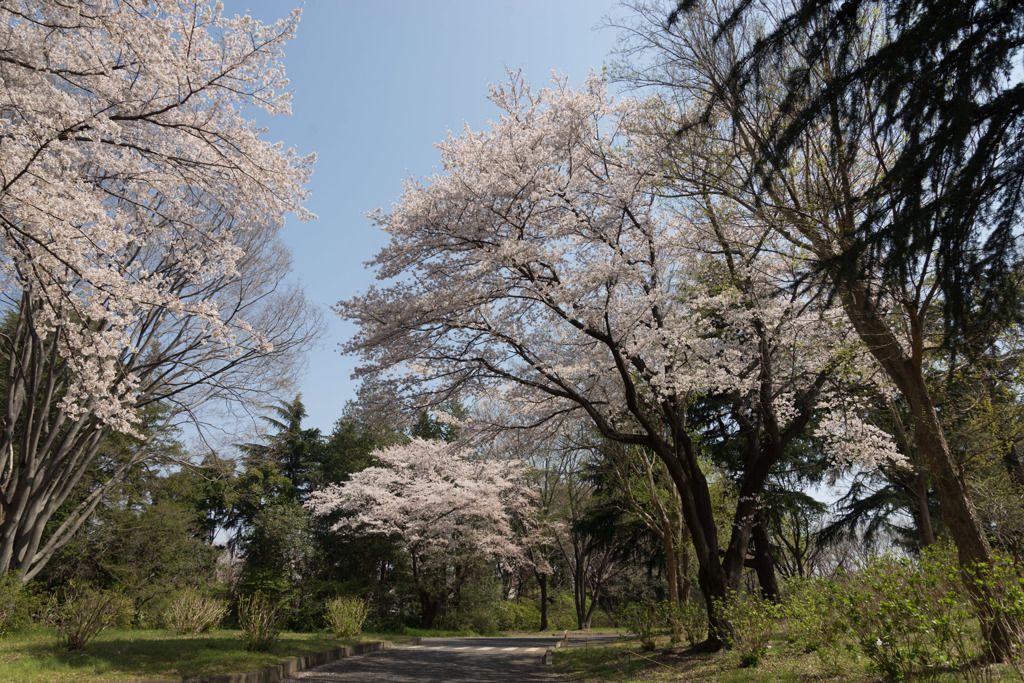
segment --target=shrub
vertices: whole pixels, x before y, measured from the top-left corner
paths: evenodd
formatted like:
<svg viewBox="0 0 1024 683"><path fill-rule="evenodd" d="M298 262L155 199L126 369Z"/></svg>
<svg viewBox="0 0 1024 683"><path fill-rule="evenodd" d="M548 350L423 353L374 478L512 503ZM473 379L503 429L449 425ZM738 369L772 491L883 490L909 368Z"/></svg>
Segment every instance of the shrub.
<svg viewBox="0 0 1024 683"><path fill-rule="evenodd" d="M539 629L540 623L540 610L532 602L526 601L521 602L501 601L494 606L498 629L502 631L535 631Z"/></svg>
<svg viewBox="0 0 1024 683"><path fill-rule="evenodd" d="M758 594L732 592L723 603L718 603L721 615L731 626L731 632L723 634L723 638L739 657L742 666L756 666L762 661L769 648L772 630L780 612L778 605L764 599Z"/></svg>
<svg viewBox="0 0 1024 683"><path fill-rule="evenodd" d="M193 588L186 588L178 594L167 607L163 614L163 619L166 627L179 635L193 635L212 630L220 624L227 611L227 602L206 595Z"/></svg>
<svg viewBox="0 0 1024 683"><path fill-rule="evenodd" d="M17 572L12 572L6 575L0 575L0 636L4 635L10 631L24 626L30 621L33 608L33 600L26 589Z"/></svg>
<svg viewBox="0 0 1024 683"><path fill-rule="evenodd" d="M689 644L694 645L704 640L707 634L707 611L702 599L685 601L675 609L675 617L685 638ZM667 609L671 609L671 605L667 605Z"/></svg>
<svg viewBox="0 0 1024 683"><path fill-rule="evenodd" d="M949 551L938 548L925 553L916 565L905 559L885 557L875 559L859 572L851 582L847 599L847 617L861 650L871 661L873 668L887 680L898 681L919 678L940 668L967 668L980 653L977 623L966 597L955 560Z"/></svg>
<svg viewBox="0 0 1024 683"><path fill-rule="evenodd" d="M792 630L791 642L801 643L805 652L815 652L825 670L831 674L839 674L842 670L841 660L844 639L849 632L846 615L847 605L847 592L842 584L827 578L797 579L788 582L785 589L786 599L782 614L789 619Z"/></svg>
<svg viewBox="0 0 1024 683"><path fill-rule="evenodd" d="M103 590L70 582L60 596L54 594L44 616L44 620L58 631L58 645L72 651L82 650L106 627L125 624L131 617L132 606L130 601L120 593L110 590Z"/></svg>
<svg viewBox="0 0 1024 683"><path fill-rule="evenodd" d="M256 592L249 596L238 598L238 621L242 632L245 649L252 651L265 651L270 649L277 641L280 631L278 612L277 606L273 603L260 592Z"/></svg>
<svg viewBox="0 0 1024 683"><path fill-rule="evenodd" d="M338 597L326 603L325 616L328 629L338 638L352 638L360 634L370 606L364 600L357 598Z"/></svg>
<svg viewBox="0 0 1024 683"><path fill-rule="evenodd" d="M619 621L626 629L639 637L642 650L649 651L655 649L655 632L664 625L664 614L656 605L649 603L631 603L619 614Z"/></svg>
<svg viewBox="0 0 1024 683"><path fill-rule="evenodd" d="M566 591L553 591L549 597L548 615L549 621L549 628L555 631L571 630L576 629L578 625L573 598L571 593Z"/></svg>

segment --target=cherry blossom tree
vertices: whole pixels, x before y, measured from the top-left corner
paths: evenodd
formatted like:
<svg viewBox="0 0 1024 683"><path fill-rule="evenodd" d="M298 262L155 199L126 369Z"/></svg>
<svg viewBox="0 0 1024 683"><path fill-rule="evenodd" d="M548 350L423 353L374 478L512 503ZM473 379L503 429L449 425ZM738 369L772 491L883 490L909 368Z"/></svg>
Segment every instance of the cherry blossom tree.
<svg viewBox="0 0 1024 683"><path fill-rule="evenodd" d="M523 463L507 458L479 458L472 450L456 444L414 438L410 443L388 447L372 454L381 464L355 473L344 483L330 485L311 494L306 505L315 515L324 516L340 512L344 515L331 529L364 534L377 534L398 538L404 543L412 561L412 573L420 595L423 628L431 628L445 595L438 594L437 573L444 573L454 557L494 555L509 566L526 561L512 525L513 516L531 507L531 494L525 485Z"/></svg>
<svg viewBox="0 0 1024 683"><path fill-rule="evenodd" d="M491 99L504 113L485 133L468 130L439 145L445 171L422 182L410 181L394 210L373 217L392 238L373 263L385 284L338 305L339 313L358 322L361 330L346 349L363 354L365 374L389 371L394 390L421 404L440 403L456 393L480 401L501 401L520 413L523 424L538 424L570 413L586 417L606 439L646 448L664 462L682 500L683 516L696 549L701 589L708 598L721 597L739 581L764 481L790 441L807 428L813 415L827 412L842 421L841 443L867 429L855 409L846 411L833 384L845 373L871 373L871 366L838 311L819 301L785 293L800 271L799 255L758 221L740 220L732 207L697 203L688 197L665 197L664 143L645 130L658 116L658 102L610 100L601 81L593 76L577 91L560 79L537 93L513 75L509 84L492 88ZM729 396L723 416L745 431L748 447L738 488L740 501L725 555L721 556L713 508L688 407L691 398L711 394ZM900 457L896 449L882 443L857 455L863 460ZM728 626L713 612L711 648Z"/></svg>
<svg viewBox="0 0 1024 683"><path fill-rule="evenodd" d="M129 469L150 455L143 437L135 454L109 467L110 476L46 538L43 530L112 431L134 434L140 409L160 403L169 422L199 416L200 407L224 400L253 399L287 378L287 368L318 326L301 293L282 284L289 260L276 234L286 212L310 218L302 203L313 159L261 139L261 131L244 113L249 106L274 114L289 112L289 97L280 60L285 42L294 34L299 12L268 26L247 17L223 17L218 5L202 0L155 0L139 3L109 0L81 3L23 0L0 7L0 293L8 320L1 340L6 394L0 438L0 572L16 569L29 579L91 513L100 497Z"/></svg>

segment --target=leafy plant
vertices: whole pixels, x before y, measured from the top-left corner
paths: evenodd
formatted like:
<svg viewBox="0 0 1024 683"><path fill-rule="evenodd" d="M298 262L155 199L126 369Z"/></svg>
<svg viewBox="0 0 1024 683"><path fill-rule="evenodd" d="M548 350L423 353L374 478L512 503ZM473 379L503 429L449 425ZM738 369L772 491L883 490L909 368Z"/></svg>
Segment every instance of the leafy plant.
<svg viewBox="0 0 1024 683"><path fill-rule="evenodd" d="M58 645L72 651L82 650L105 628L126 623L131 617L131 602L124 595L112 590L102 590L89 586L70 582L60 595L54 595L44 616L44 620L58 631Z"/></svg>
<svg viewBox="0 0 1024 683"><path fill-rule="evenodd" d="M227 611L227 605L225 601L208 596L193 588L185 588L168 606L163 615L166 627L179 635L193 635L217 628Z"/></svg>
<svg viewBox="0 0 1024 683"><path fill-rule="evenodd" d="M0 636L29 622L33 601L21 580L17 572L11 572L5 575L0 575Z"/></svg>
<svg viewBox="0 0 1024 683"><path fill-rule="evenodd" d="M845 614L847 593L843 585L835 580L826 578L816 578L808 580L799 579L789 582L786 587L786 600L781 614L788 619L792 631L791 642L800 643L806 652L815 652L825 671L831 674L842 673L841 659L845 637L850 632Z"/></svg>
<svg viewBox="0 0 1024 683"><path fill-rule="evenodd" d="M976 619L960 577L960 571L950 548L939 547L925 552L919 562L889 557L877 558L864 567L851 581L846 602L846 615L862 652L870 659L874 669L889 681L916 680L936 675L940 669L960 669L968 673L980 653L981 640Z"/></svg>
<svg viewBox="0 0 1024 683"><path fill-rule="evenodd" d="M351 638L360 634L369 610L368 602L358 598L337 597L326 604L325 617L328 628L337 638Z"/></svg>
<svg viewBox="0 0 1024 683"><path fill-rule="evenodd" d="M261 593L257 591L251 595L238 598L238 619L242 632L245 649L255 652L269 650L276 642L280 633L280 629L277 606Z"/></svg>
<svg viewBox="0 0 1024 683"><path fill-rule="evenodd" d="M539 629L540 623L540 611L534 603L527 601L518 602L508 601L501 601L494 606L499 630L506 631L535 631Z"/></svg>
<svg viewBox="0 0 1024 683"><path fill-rule="evenodd" d="M631 603L619 614L619 621L626 629L639 637L642 650L651 652L655 647L655 633L658 628L663 625L664 618L662 610L652 603Z"/></svg>
<svg viewBox="0 0 1024 683"><path fill-rule="evenodd" d="M977 597L978 607L991 623L998 619L1011 633L1011 638L1014 643L1006 660L1014 669L1019 680L1024 680L1024 575L1019 565L1014 563L1012 559L1004 555L997 555L991 569L981 566L972 567L964 572L964 581ZM965 671L969 678L974 671Z"/></svg>
<svg viewBox="0 0 1024 683"><path fill-rule="evenodd" d="M694 645L704 640L707 635L707 611L703 600L689 600L678 607L677 616L682 632L690 644Z"/></svg>
<svg viewBox="0 0 1024 683"><path fill-rule="evenodd" d="M759 594L753 594L741 592L732 592L724 602L719 602L720 613L731 626L731 631L723 634L723 638L738 655L742 666L757 666L767 653L774 624L780 613L779 606L762 598Z"/></svg>

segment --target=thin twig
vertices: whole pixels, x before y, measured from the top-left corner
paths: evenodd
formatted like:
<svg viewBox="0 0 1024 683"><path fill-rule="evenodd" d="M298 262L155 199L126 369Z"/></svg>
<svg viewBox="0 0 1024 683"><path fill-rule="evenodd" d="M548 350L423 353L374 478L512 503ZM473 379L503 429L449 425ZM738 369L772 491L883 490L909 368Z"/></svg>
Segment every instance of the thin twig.
<svg viewBox="0 0 1024 683"><path fill-rule="evenodd" d="M645 655L629 650L627 650L628 653L634 655L668 668L675 670L679 670L678 668L653 659Z"/></svg>

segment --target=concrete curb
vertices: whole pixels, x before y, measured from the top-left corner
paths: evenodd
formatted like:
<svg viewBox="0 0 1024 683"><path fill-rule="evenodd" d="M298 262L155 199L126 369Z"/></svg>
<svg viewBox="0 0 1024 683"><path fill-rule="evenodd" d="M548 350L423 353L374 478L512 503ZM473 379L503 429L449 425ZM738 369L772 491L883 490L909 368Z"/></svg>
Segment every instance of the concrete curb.
<svg viewBox="0 0 1024 683"><path fill-rule="evenodd" d="M293 658L257 671L239 674L231 674L178 678L152 679L138 683L276 683L297 673L335 660L395 647L390 641L375 641L351 646L345 646Z"/></svg>

